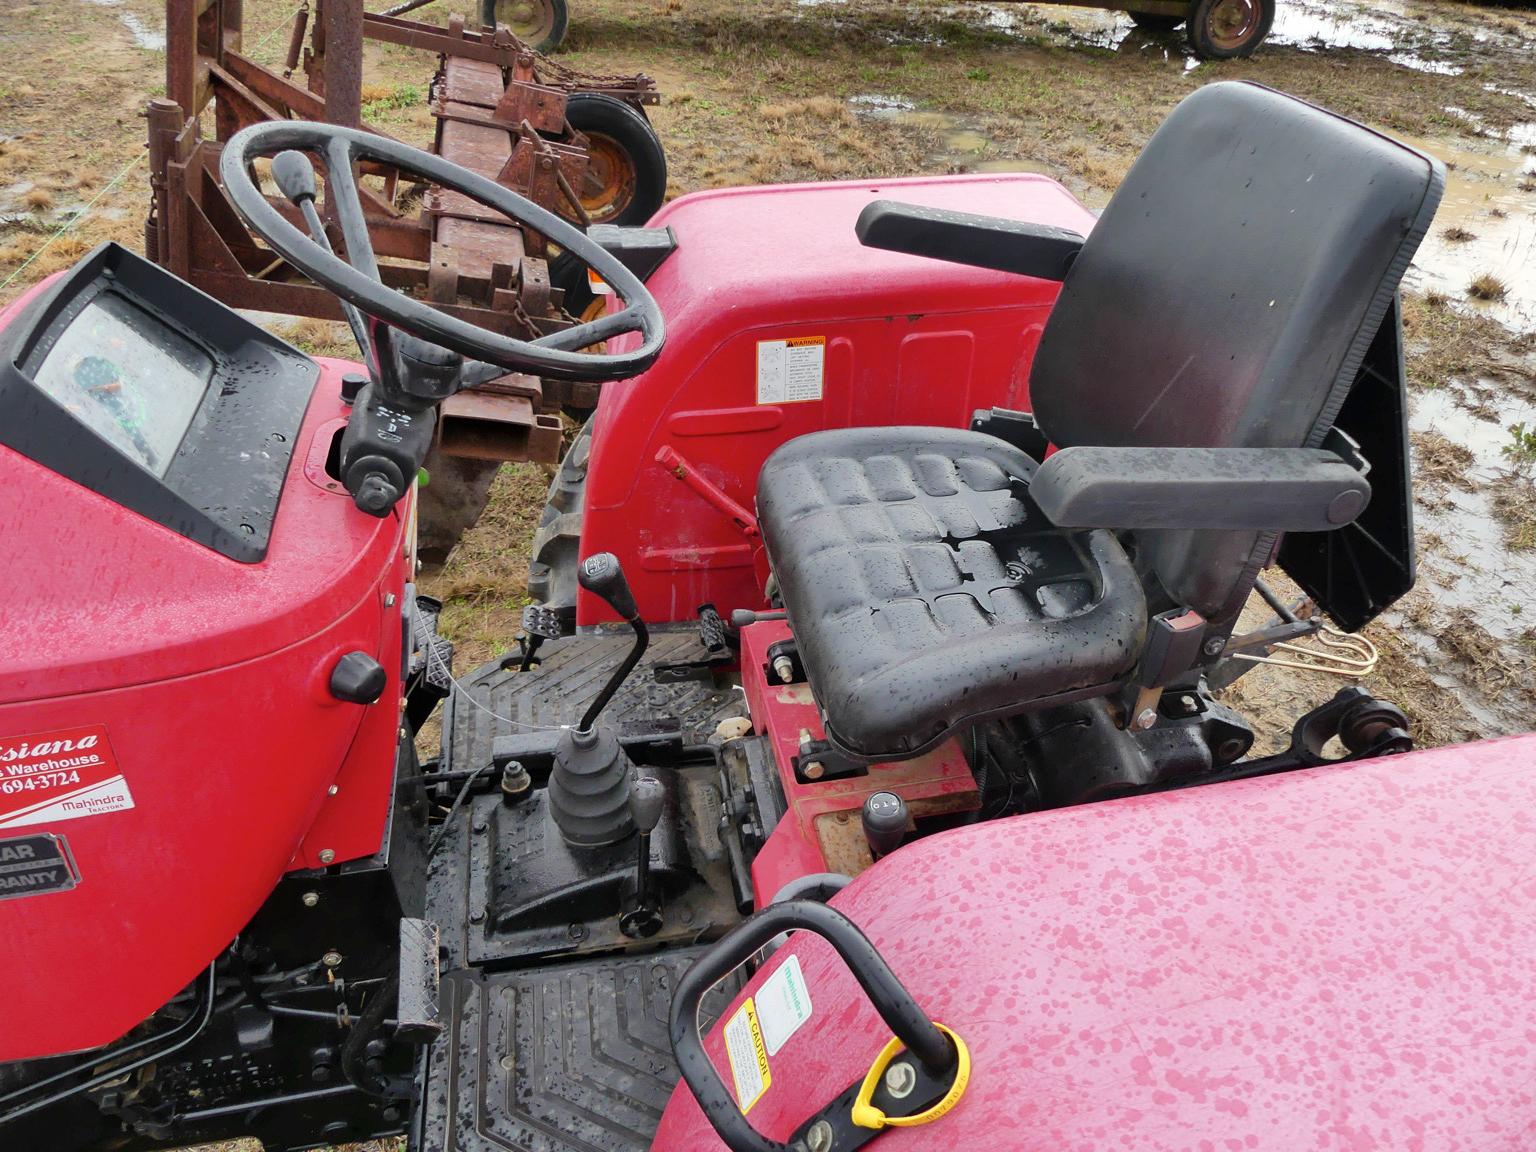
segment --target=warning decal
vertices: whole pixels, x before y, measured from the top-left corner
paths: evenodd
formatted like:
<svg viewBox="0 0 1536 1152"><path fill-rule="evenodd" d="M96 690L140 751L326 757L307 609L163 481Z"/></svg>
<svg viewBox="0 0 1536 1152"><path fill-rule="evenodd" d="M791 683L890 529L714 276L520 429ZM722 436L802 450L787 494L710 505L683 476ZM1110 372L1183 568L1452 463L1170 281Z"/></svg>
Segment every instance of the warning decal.
<svg viewBox="0 0 1536 1152"><path fill-rule="evenodd" d="M798 956L792 956L762 984L754 998L768 1056L776 1055L792 1035L811 1018L812 1005Z"/></svg>
<svg viewBox="0 0 1536 1152"><path fill-rule="evenodd" d="M823 335L757 342L757 404L770 404L818 401L823 398L826 340Z"/></svg>
<svg viewBox="0 0 1536 1152"><path fill-rule="evenodd" d="M134 808L134 803L125 779L118 767L102 724L16 737L0 737L0 829L75 819Z"/></svg>
<svg viewBox="0 0 1536 1152"><path fill-rule="evenodd" d="M771 1082L771 1073L762 1031L753 999L749 998L742 1004L725 1025L724 1036L727 1054L732 1072L738 1106L743 1114L747 1113L766 1091Z"/></svg>

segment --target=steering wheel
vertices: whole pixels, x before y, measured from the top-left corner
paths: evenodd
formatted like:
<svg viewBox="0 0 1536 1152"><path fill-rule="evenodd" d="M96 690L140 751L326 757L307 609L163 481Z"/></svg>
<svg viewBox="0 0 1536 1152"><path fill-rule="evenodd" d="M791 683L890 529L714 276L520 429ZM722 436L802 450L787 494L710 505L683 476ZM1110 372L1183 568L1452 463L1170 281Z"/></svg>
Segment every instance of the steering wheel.
<svg viewBox="0 0 1536 1152"><path fill-rule="evenodd" d="M251 229L293 266L376 323L384 323L430 343L510 371L563 380L599 382L632 377L652 366L662 350L665 333L660 307L644 286L618 259L568 222L498 183L441 158L377 134L335 125L297 120L254 124L238 132L223 149L219 173L235 209ZM624 306L621 311L532 340L522 340L482 328L388 287L381 281L353 165L370 160L458 193L546 236L587 265L614 289ZM273 205L254 180L252 160L288 150L321 156L326 172L326 202L340 225L348 261L300 229ZM641 334L640 346L623 352L586 353L578 351L630 331ZM313 171L305 165L309 200L313 200Z"/></svg>

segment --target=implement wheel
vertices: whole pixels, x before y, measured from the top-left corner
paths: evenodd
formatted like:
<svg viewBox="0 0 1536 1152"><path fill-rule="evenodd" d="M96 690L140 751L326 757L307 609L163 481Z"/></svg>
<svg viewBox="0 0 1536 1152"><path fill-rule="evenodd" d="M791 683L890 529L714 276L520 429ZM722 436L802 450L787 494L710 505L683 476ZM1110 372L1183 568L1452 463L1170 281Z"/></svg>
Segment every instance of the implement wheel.
<svg viewBox="0 0 1536 1152"><path fill-rule="evenodd" d="M660 207L665 196L667 177L666 159L660 140L645 117L630 104L602 93L576 92L568 98L566 118L571 127L588 137L590 161L587 176L577 191L583 207L592 222L619 225L644 225Z"/></svg>
<svg viewBox="0 0 1536 1152"><path fill-rule="evenodd" d="M541 53L551 53L564 41L568 28L568 0L481 0L480 9L481 22L483 26L507 25L517 37Z"/></svg>
<svg viewBox="0 0 1536 1152"><path fill-rule="evenodd" d="M1187 22L1186 35L1191 48L1200 59L1228 59L1248 57L1268 34L1275 15L1275 0L1194 0Z"/></svg>
<svg viewBox="0 0 1536 1152"><path fill-rule="evenodd" d="M1174 30L1185 21L1185 17L1131 10L1127 13L1137 27L1150 32L1168 32Z"/></svg>

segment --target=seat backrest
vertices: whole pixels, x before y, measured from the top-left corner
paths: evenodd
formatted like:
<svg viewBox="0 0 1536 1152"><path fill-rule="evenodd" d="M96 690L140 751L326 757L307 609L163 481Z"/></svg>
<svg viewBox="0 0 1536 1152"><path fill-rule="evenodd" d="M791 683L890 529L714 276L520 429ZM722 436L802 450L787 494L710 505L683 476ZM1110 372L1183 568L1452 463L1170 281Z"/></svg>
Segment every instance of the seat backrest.
<svg viewBox="0 0 1536 1152"><path fill-rule="evenodd" d="M1444 187L1444 170L1436 160L1343 118L1251 82L1223 82L1206 86L1185 99L1155 133L1103 213L1067 275L1034 361L1030 383L1034 419L1053 444L1113 446L1318 447L1327 435L1433 215ZM1194 607L1215 623L1234 619L1276 543L1275 533L1170 530L1137 534L1138 556L1173 602Z"/></svg>

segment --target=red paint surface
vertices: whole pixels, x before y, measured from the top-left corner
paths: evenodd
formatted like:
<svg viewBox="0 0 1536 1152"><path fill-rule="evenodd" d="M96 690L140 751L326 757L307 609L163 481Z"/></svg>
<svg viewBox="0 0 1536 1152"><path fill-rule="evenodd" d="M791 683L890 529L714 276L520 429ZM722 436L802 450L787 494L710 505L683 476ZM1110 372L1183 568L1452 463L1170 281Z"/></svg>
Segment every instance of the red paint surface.
<svg viewBox="0 0 1536 1152"><path fill-rule="evenodd" d="M654 368L633 380L603 385L586 488L582 554L611 550L621 559L642 615L654 622L691 619L704 602L722 610L760 606L767 569L760 542L656 458L667 447L740 507L753 508L758 471L771 450L794 436L826 428L891 424L966 425L974 409L995 406L1028 409L1027 380L1034 349L1059 287L1054 283L863 248L853 232L857 215L871 200L887 198L1059 225L1086 233L1094 218L1060 186L1042 176L1011 174L735 189L684 196L661 210L652 224L672 227L680 246L647 281L668 322L668 345ZM825 393L821 402L756 404L756 342L802 336L825 336ZM578 619L583 625L614 618L604 604L583 591L578 597Z"/></svg>
<svg viewBox="0 0 1536 1152"><path fill-rule="evenodd" d="M810 874L841 870L826 859L817 829L819 819L830 816L859 830L861 806L868 795L881 791L895 792L906 800L914 817L973 809L979 803L975 780L957 740L950 740L922 757L895 763L870 765L865 775L801 784L793 770L802 730L813 739L824 739L824 728L807 684L784 685L770 672L768 647L793 635L784 620L754 624L742 631L741 645L743 686L755 732L768 734L788 809L752 862L754 896L759 907L770 903L787 883Z"/></svg>
<svg viewBox="0 0 1536 1152"><path fill-rule="evenodd" d="M101 725L133 795L133 809L27 828L65 835L82 877L76 890L0 902L0 934L11 956L57 959L29 964L0 1017L0 1061L86 1048L114 1040L170 998L241 930L287 868L317 865L321 848L333 850L335 864L377 850L388 800L400 689L400 595L406 576L403 515L380 520L359 513L339 485L315 468L345 412L339 401L340 375L355 366L328 360L300 433L264 563L238 564L0 447L0 531L14 583L10 604L0 618L0 738ZM365 708L331 699L326 683L337 658L351 649L374 653L391 675L381 701ZM60 1011L60 1005L80 1006L81 989L95 989L87 1010Z"/></svg>
<svg viewBox="0 0 1536 1152"><path fill-rule="evenodd" d="M882 1133L874 1148L1032 1150L1168 1149L1363 1152L1367 1150L1530 1149L1536 1137L1536 734L1509 739L992 822L919 841L877 864L832 901L869 935L928 1012L963 1035L973 1054L973 1084L952 1114L931 1127ZM768 968L799 954L815 1012L772 1061L772 1084L750 1119L779 1140L866 1069L889 1034L826 946L796 936ZM722 1147L684 1087L667 1108L654 1146L663 1152L701 1152ZM707 1045L724 1068L717 1031Z"/></svg>

